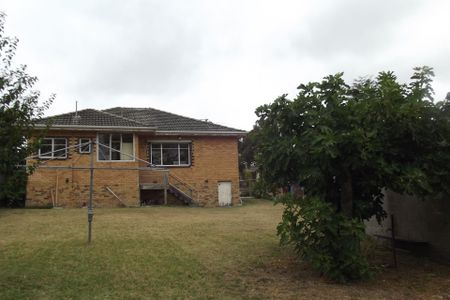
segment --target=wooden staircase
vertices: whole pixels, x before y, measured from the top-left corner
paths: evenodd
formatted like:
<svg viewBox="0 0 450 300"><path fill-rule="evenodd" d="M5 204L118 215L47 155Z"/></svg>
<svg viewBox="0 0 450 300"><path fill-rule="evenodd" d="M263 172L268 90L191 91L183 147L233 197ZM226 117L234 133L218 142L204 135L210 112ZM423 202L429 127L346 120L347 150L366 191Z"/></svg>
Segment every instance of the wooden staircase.
<svg viewBox="0 0 450 300"><path fill-rule="evenodd" d="M170 184L169 183L169 187L168 192L174 196L179 200L183 202L184 204L188 205L192 204L193 200L192 197L186 194L185 193L174 186Z"/></svg>
<svg viewBox="0 0 450 300"><path fill-rule="evenodd" d="M174 175L169 173L168 176L168 191L178 199L182 201L186 204L191 205L195 203L197 193L195 189L190 185L183 181L181 179Z"/></svg>
<svg viewBox="0 0 450 300"><path fill-rule="evenodd" d="M141 182L140 187L141 191L149 190L158 191L163 191L164 199L164 204L167 204L167 195L170 194L181 202L186 205L196 205L198 197L198 193L194 187L190 185L180 178L170 173L168 169L163 170L159 170L159 181L157 178L155 181L155 176L151 177L150 175L145 176L141 176L141 178L152 178L152 181L146 180ZM152 183L145 183L150 182Z"/></svg>

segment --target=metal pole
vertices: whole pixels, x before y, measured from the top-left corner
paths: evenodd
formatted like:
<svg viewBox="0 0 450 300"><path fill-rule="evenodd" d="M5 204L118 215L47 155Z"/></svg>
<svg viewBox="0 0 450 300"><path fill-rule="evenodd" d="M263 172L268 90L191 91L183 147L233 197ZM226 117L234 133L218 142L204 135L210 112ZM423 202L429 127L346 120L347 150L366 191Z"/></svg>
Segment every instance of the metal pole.
<svg viewBox="0 0 450 300"><path fill-rule="evenodd" d="M167 205L167 197L168 181L168 173L166 172L165 171L163 177L164 193L164 204Z"/></svg>
<svg viewBox="0 0 450 300"><path fill-rule="evenodd" d="M394 220L394 216L395 215L391 214L391 234L392 242L393 260L393 267L396 268L397 268L397 255L396 250L395 233Z"/></svg>
<svg viewBox="0 0 450 300"><path fill-rule="evenodd" d="M93 211L93 206L92 202L93 196L93 189L94 181L93 183L94 177L94 148L95 142L94 138L91 144L90 167L90 190L89 194L88 211L88 243L91 243L92 235L92 231Z"/></svg>

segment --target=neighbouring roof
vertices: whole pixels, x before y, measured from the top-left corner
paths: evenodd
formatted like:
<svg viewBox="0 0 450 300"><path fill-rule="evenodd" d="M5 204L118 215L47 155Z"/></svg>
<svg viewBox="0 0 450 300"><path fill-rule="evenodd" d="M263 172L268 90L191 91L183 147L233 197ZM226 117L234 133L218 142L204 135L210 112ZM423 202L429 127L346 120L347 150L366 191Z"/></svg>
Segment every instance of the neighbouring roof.
<svg viewBox="0 0 450 300"><path fill-rule="evenodd" d="M44 123L50 120L52 128L57 129L83 128L87 129L89 128L96 129L121 128L130 130L137 129L141 131L153 131L167 133L200 133L241 135L245 134L245 131L212 123L212 122L195 119L151 108L138 108L116 107L103 110L88 109L49 117L43 119Z"/></svg>

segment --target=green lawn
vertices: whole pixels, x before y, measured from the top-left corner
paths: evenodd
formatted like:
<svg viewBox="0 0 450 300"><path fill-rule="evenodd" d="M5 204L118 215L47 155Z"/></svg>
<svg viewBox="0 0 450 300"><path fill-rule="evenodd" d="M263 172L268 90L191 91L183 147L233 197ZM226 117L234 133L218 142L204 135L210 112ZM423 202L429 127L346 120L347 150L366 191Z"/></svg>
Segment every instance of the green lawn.
<svg viewBox="0 0 450 300"><path fill-rule="evenodd" d="M450 268L404 255L400 257L400 270L387 269L369 282L346 285L334 284L321 277L305 264L296 261L290 249L279 247L275 229L281 214L281 208L267 201L253 201L241 207L225 208L152 207L148 208L95 209L92 245L86 245L86 209L32 209L0 210L0 299L121 298L229 298L330 298L392 298L450 296ZM386 259L385 254L380 252L378 259Z"/></svg>

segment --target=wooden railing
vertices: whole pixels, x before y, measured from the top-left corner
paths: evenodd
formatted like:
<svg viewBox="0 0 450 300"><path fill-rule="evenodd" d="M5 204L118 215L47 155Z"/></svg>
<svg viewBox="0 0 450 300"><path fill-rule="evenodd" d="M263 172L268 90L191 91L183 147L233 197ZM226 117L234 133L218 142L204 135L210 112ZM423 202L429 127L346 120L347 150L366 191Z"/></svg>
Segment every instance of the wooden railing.
<svg viewBox="0 0 450 300"><path fill-rule="evenodd" d="M164 203L167 204L167 193L170 189L175 190L176 193L181 195L190 199L189 202L197 202L198 198L198 191L191 185L187 183L183 180L177 176L171 173L168 168L161 168L157 169L140 170L139 178L141 189L147 189L164 190Z"/></svg>
<svg viewBox="0 0 450 300"><path fill-rule="evenodd" d="M153 185L157 186L158 185L162 187L163 187L166 174L168 174L169 170L167 169L157 169L157 170L148 168L150 169L146 170L141 170L139 174L139 181L141 185Z"/></svg>
<svg viewBox="0 0 450 300"><path fill-rule="evenodd" d="M168 184L174 187L181 192L187 196L192 199L193 202L197 202L198 197L198 193L196 189L192 186L181 179L175 175L170 173L168 173Z"/></svg>

